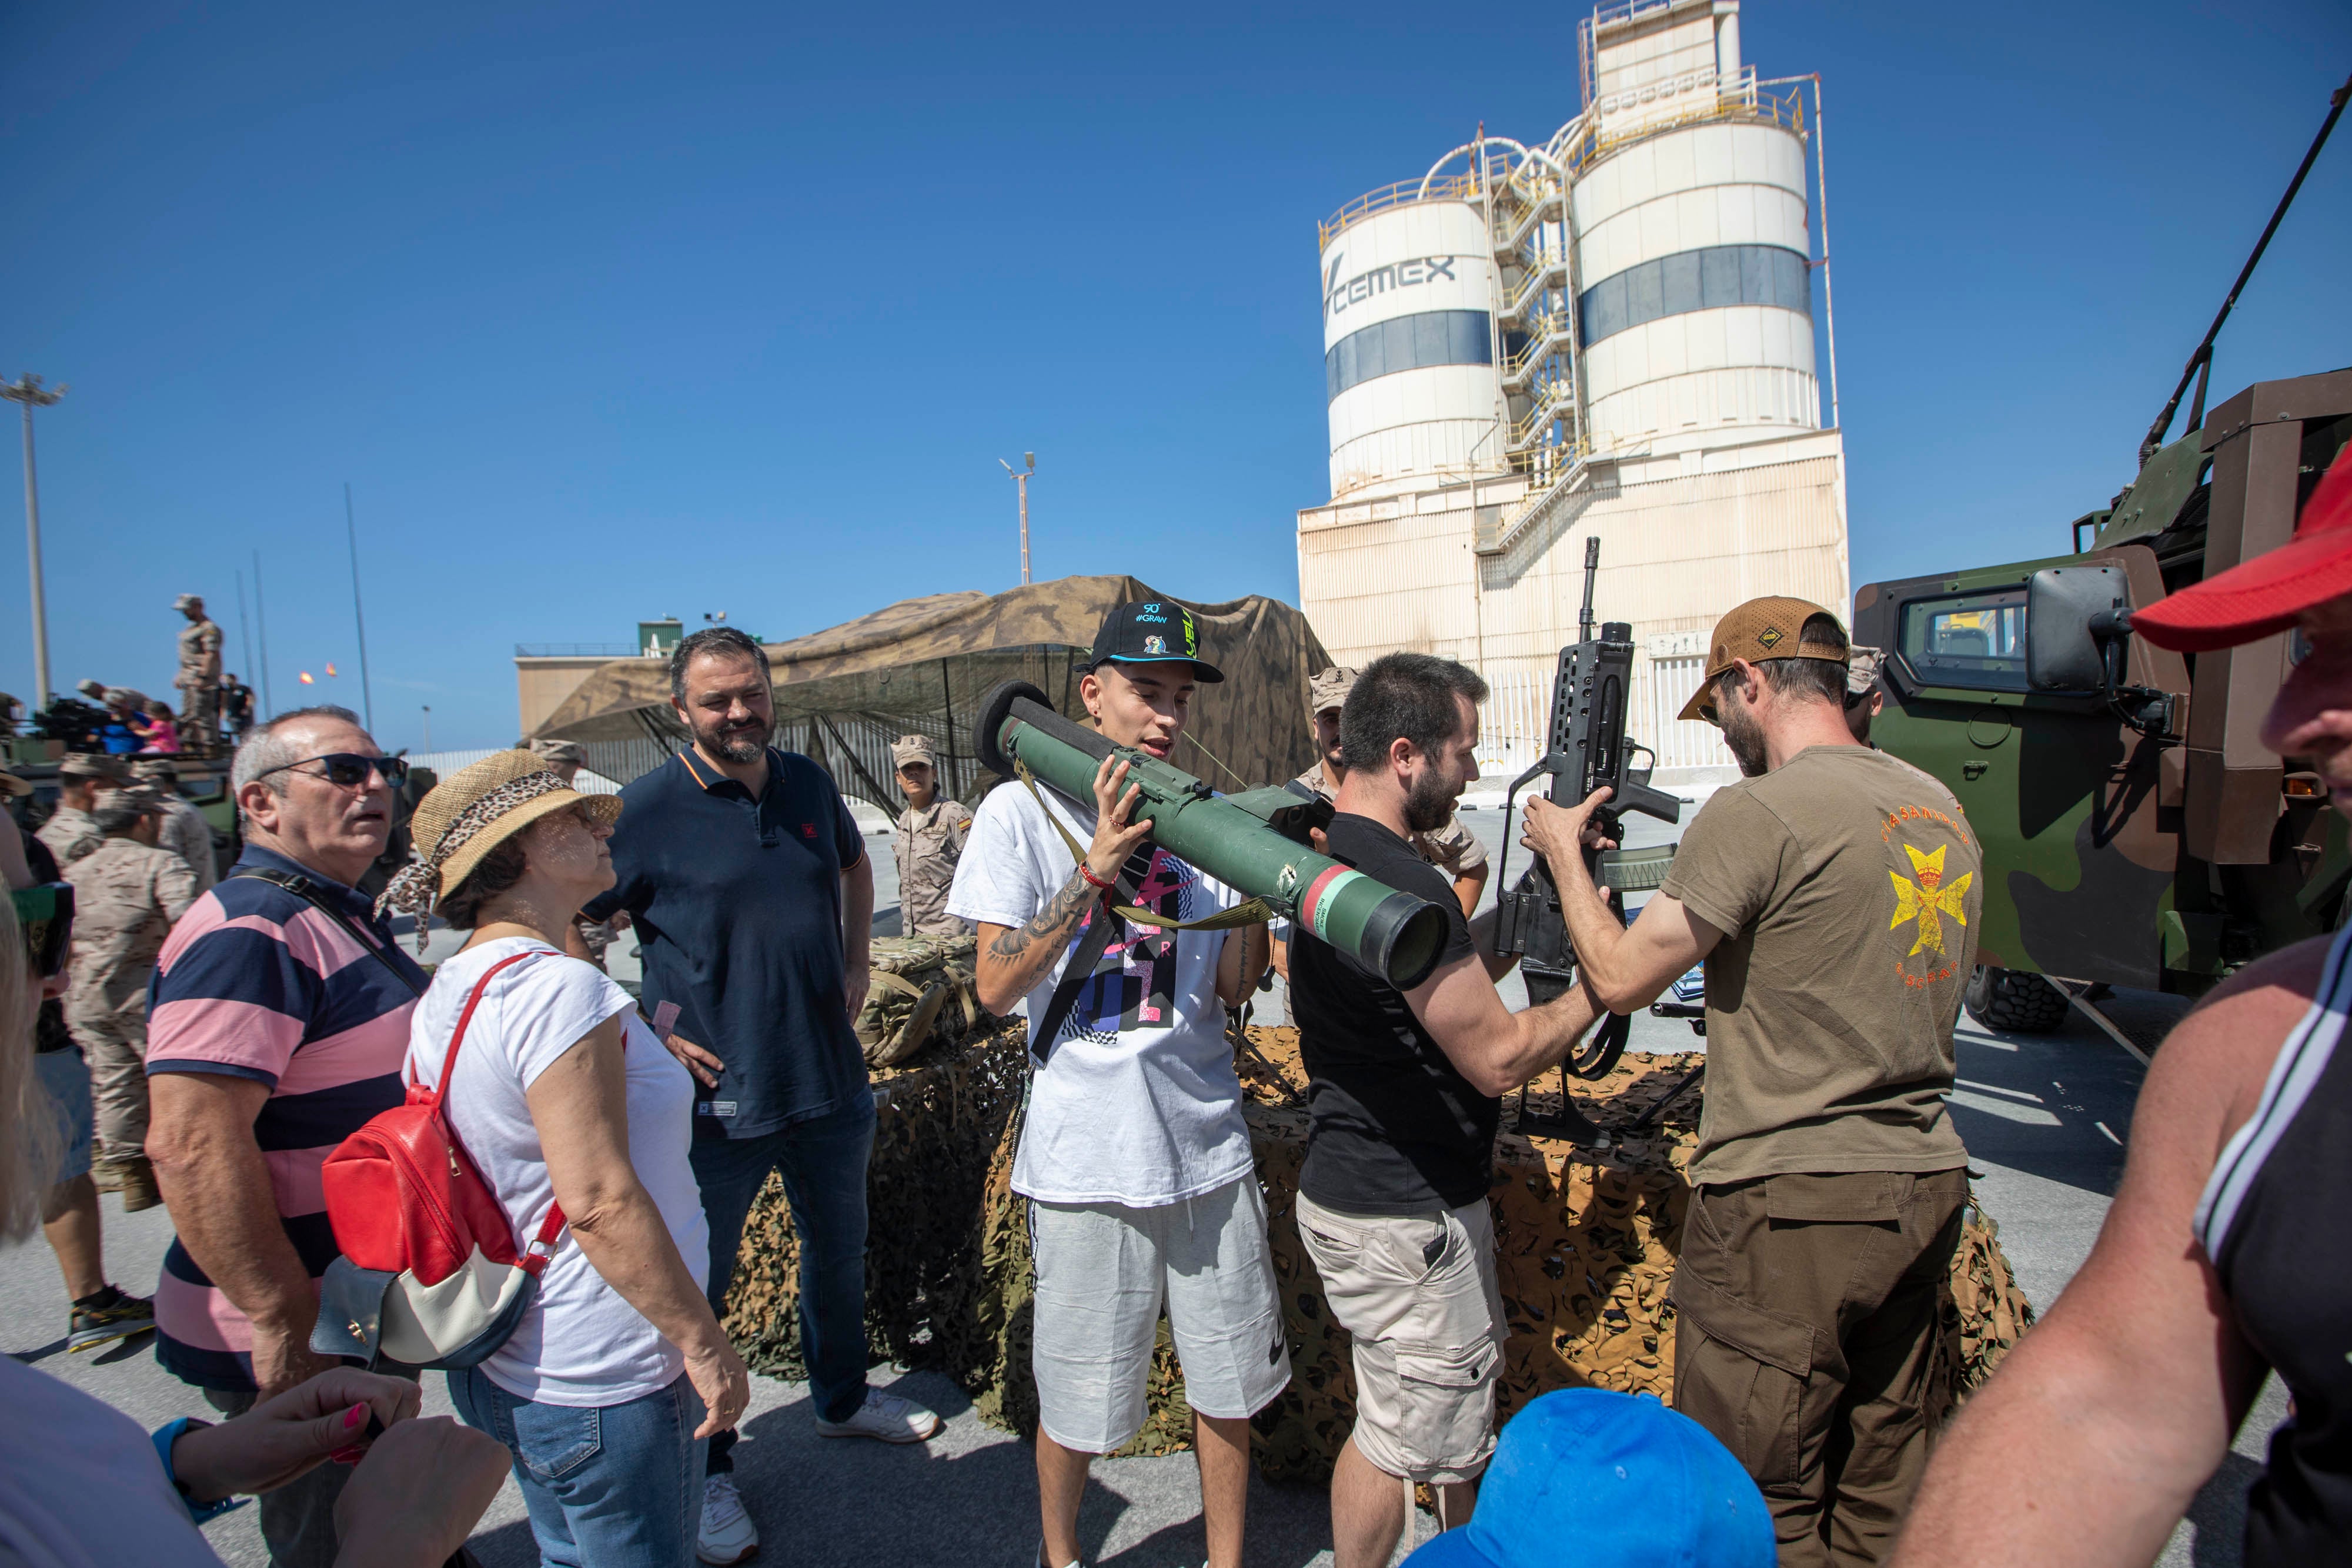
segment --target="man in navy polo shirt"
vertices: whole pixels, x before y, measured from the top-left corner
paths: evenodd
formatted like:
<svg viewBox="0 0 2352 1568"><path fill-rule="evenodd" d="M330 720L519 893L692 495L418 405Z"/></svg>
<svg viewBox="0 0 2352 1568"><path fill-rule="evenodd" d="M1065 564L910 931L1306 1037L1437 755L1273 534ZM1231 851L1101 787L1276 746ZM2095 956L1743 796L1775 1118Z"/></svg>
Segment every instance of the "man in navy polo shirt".
<svg viewBox="0 0 2352 1568"><path fill-rule="evenodd" d="M712 627L681 640L669 662L673 707L693 736L693 747L623 789L624 811L611 845L618 881L583 913L593 921L626 909L641 934L645 1006L669 1048L698 1080L692 1157L710 1232L709 1301L721 1312L748 1210L771 1170L781 1172L800 1247L800 1321L819 1434L916 1443L940 1430L934 1412L867 1386L864 1307L867 1166L876 1112L853 1022L866 990L874 881L860 833L832 779L810 758L769 746L775 724L768 666L760 646L735 628ZM706 1563L734 1563L752 1555L759 1540L732 1481L731 1432L713 1437L698 1552Z"/></svg>

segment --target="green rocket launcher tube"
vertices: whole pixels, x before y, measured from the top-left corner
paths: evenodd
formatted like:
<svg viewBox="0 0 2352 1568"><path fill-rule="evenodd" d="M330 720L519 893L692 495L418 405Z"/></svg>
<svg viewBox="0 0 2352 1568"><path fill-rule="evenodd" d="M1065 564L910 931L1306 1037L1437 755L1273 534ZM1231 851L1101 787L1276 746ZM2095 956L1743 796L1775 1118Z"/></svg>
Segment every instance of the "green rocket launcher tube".
<svg viewBox="0 0 2352 1568"><path fill-rule="evenodd" d="M1095 776L1105 758L1129 763L1129 783L1141 789L1133 819L1150 822L1153 840L1183 860L1262 903L1273 915L1292 920L1402 990L1420 985L1434 969L1446 940L1447 922L1438 905L1374 880L1308 847L1308 830L1328 820L1321 801L1286 788L1266 788L1220 798L1200 779L1142 750L1117 746L1065 718L1027 682L1001 683L984 697L976 730L977 748L983 765L1008 779L1026 771L1076 801L1092 802Z"/></svg>

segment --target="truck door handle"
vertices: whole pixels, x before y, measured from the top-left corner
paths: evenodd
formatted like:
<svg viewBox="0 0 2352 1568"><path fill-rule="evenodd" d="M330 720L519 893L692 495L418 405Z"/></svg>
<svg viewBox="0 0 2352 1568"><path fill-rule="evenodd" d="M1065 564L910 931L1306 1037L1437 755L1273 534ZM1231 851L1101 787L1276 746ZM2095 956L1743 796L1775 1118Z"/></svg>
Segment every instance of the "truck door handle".
<svg viewBox="0 0 2352 1568"><path fill-rule="evenodd" d="M1988 768L1989 763L1981 761L1964 762L1962 768L1964 779L1973 781L1981 778Z"/></svg>

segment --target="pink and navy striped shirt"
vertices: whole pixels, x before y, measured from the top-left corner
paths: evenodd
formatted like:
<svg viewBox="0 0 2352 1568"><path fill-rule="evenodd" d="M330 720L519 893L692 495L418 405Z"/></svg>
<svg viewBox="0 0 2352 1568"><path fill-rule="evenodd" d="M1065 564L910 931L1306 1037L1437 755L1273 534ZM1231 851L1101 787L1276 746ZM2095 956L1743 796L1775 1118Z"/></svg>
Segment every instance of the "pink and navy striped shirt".
<svg viewBox="0 0 2352 1568"><path fill-rule="evenodd" d="M272 1090L253 1124L285 1232L315 1282L339 1252L325 1211L320 1173L327 1154L372 1117L400 1103L410 1015L428 979L374 916L366 896L271 851L247 845L231 875L200 898L178 922L159 957L150 994L147 1071L210 1073L261 1081ZM155 1298L158 1361L185 1381L211 1390L252 1390L251 1327L176 1238L166 1255ZM301 896L268 880L236 874L247 868L300 874L392 957L393 967L370 954L348 930Z"/></svg>

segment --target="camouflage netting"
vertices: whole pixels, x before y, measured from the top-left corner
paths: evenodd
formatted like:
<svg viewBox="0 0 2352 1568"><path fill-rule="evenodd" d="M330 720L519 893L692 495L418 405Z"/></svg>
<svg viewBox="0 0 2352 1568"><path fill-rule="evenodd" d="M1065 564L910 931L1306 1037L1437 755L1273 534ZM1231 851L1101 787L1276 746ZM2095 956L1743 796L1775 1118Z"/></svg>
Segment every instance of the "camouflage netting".
<svg viewBox="0 0 2352 1568"><path fill-rule="evenodd" d="M1607 1078L1579 1092L1579 1105L1620 1139L1601 1162L1560 1141L1517 1136L1507 1102L1493 1191L1500 1281L1509 1324L1501 1388L1503 1416L1553 1387L1591 1385L1672 1398L1674 1311L1666 1297L1691 1190L1682 1176L1695 1145L1701 1090L1685 1091L1651 1129L1632 1126L1703 1058L1696 1055L1631 1057ZM1025 1436L1034 1431L1036 1398L1029 1374L1030 1264L1026 1227L1009 1186L1021 1069L1019 1024L950 1054L929 1052L895 1078L875 1155L868 1318L877 1350L943 1369L971 1394L984 1420ZM1276 1279L1285 1301L1295 1374L1288 1390L1256 1419L1258 1468L1271 1480L1323 1480L1353 1419L1349 1335L1329 1318L1292 1218L1307 1121L1283 1089L1303 1088L1295 1030L1251 1029L1262 1062L1242 1057L1247 1115L1265 1196ZM1988 1219L1971 1201L1951 1276L1936 1401L1942 1411L1983 1380L2033 1319ZM728 1322L755 1366L798 1376L788 1228L780 1191L773 1182L754 1216ZM1146 1427L1122 1453L1160 1455L1190 1446L1190 1416L1163 1320ZM945 1112L949 1126L913 1128L910 1120ZM908 1168L933 1150L941 1164Z"/></svg>
<svg viewBox="0 0 2352 1568"><path fill-rule="evenodd" d="M971 729L982 695L1006 678L1029 680L1068 716L1084 720L1075 665L1108 609L1118 601L1168 597L1130 576L1084 576L1029 585L992 596L969 591L904 601L824 631L765 648L774 682L779 745L812 757L829 771L841 789L895 815L904 805L891 778L889 741L910 731L930 738L945 790L975 801L989 779L978 762ZM1176 762L1223 790L1281 782L1314 762L1307 677L1331 662L1299 611L1276 600L1253 596L1219 604L1171 600L1192 611L1199 625L1202 656L1220 666L1227 680L1200 688ZM666 660L625 657L598 667L539 728L534 737L562 737L583 744L593 769L624 783L659 763L684 737L668 706Z"/></svg>
<svg viewBox="0 0 2352 1568"><path fill-rule="evenodd" d="M1025 1024L982 1016L976 1030L957 1031L895 1067L872 1072L878 1123L869 1171L868 1336L874 1355L942 1370L969 1389L994 1377L999 1336L982 1322L984 1286L981 1237L992 1163L1006 1137L1025 1082ZM754 1368L785 1378L804 1379L798 1314L797 1247L780 1179L772 1175L748 1220L730 1294L726 1325L739 1350Z"/></svg>

